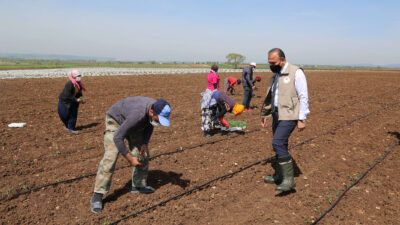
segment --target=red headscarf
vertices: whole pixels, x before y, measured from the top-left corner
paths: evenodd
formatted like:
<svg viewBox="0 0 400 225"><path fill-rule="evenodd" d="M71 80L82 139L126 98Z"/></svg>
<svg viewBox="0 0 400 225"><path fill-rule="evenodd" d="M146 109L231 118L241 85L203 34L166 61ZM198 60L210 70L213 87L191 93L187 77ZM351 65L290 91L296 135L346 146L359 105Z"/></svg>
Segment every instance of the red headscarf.
<svg viewBox="0 0 400 225"><path fill-rule="evenodd" d="M81 87L83 91L87 91L86 90L82 82L80 82L76 81L76 76L77 78L80 74L81 73L77 70L71 70L68 75L69 79L73 84L76 88L77 86L80 91Z"/></svg>

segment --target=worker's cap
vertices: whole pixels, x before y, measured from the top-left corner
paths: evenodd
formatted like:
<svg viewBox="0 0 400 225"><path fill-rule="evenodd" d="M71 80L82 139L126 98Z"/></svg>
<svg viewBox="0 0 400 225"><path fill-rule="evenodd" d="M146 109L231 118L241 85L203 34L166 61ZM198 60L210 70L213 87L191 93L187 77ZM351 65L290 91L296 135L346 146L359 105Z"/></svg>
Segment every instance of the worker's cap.
<svg viewBox="0 0 400 225"><path fill-rule="evenodd" d="M255 80L258 82L262 81L261 80L261 77L259 76L257 76Z"/></svg>
<svg viewBox="0 0 400 225"><path fill-rule="evenodd" d="M241 79L237 79L237 84L241 84Z"/></svg>
<svg viewBox="0 0 400 225"><path fill-rule="evenodd" d="M169 126L170 124L170 117L171 109L169 104L166 100L162 99L158 99L154 104L153 107L154 113L158 116L160 124L164 126Z"/></svg>
<svg viewBox="0 0 400 225"><path fill-rule="evenodd" d="M256 67L256 63L255 62L252 62L249 64L253 66Z"/></svg>

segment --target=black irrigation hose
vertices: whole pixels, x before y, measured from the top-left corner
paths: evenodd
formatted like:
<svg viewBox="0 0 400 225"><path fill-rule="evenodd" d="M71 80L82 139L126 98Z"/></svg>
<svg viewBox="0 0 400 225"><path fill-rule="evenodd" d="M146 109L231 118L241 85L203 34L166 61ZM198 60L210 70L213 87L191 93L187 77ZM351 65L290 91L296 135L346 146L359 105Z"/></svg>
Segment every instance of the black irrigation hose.
<svg viewBox="0 0 400 225"><path fill-rule="evenodd" d="M347 107L352 106L356 104L361 103L360 101L353 101L355 102L345 104L322 111L322 113L327 113L333 111L334 111ZM367 100L368 99L370 99L372 97L376 97L380 96L380 97L394 92L397 93L400 88L397 89L393 91L390 91L386 92L379 95L368 96ZM43 160L54 157L55 156L43 156L41 157L40 157L36 160ZM62 153L63 157L77 153L79 151L73 151L75 152ZM180 149L182 150L177 150L168 154L164 154L166 155L170 155L170 154L182 152L184 150ZM83 150L87 151L88 150L94 149L96 147L90 147L90 146L86 149L84 148ZM93 129L92 131L82 132L83 133L90 133L95 132ZM34 160L30 160L27 162L31 163L35 161ZM156 156L152 158L155 158L161 156L161 154ZM198 147L189 147L189 149L196 148ZM5 175L8 176L12 176L11 174L9 175ZM254 131L258 131L260 129L258 129ZM89 176L92 176L92 174L89 174ZM165 132L160 132L163 133L167 133ZM260 108L262 105L261 103ZM83 178L83 177L84 176L80 177ZM197 146L200 147L202 146ZM122 167L125 168L127 167ZM2 200L1 198L0 201Z"/></svg>
<svg viewBox="0 0 400 225"><path fill-rule="evenodd" d="M134 218L157 207L162 206L169 202L180 198L184 196L195 192L196 191L201 190L205 188L210 186L214 182L226 179L231 177L238 173L250 168L263 162L267 163L272 161L276 157L271 157L255 162L237 170L227 174L223 175L191 189L182 193L172 197L159 203L142 210L123 217L109 224L116 224L131 217ZM305 140L295 145L287 150L291 150L308 142L323 136L333 133L333 132L344 128L361 119L389 108L399 104L400 102L397 102L382 108L373 112L367 113L357 118L352 120L344 125L343 125L332 130ZM385 156L386 157L387 153Z"/></svg>
<svg viewBox="0 0 400 225"><path fill-rule="evenodd" d="M68 183L88 177L94 176L97 174L95 173L91 173L93 174L88 174L73 178L53 183L46 184L39 187L33 188L23 192L17 193L13 195L9 198L4 198L0 199L0 201L7 200L12 200L22 195L31 193L50 186L56 186L63 183ZM317 136L308 139L291 147L289 150L317 138L333 132L351 124L370 115L377 113L386 109L394 106L400 103L400 102L399 102L386 106L376 111L369 113L368 113L349 122L344 125L343 125L332 130ZM226 140L233 137L228 137L230 138L227 138L200 144L183 149L179 149L175 151L171 152L163 153L156 155L149 160L151 160L160 157L164 155L169 155L181 152L199 147L201 147L208 144L212 144ZM271 160L269 159L259 160L255 165L261 163L261 162ZM252 133L260 130L261 129L257 129L252 131L246 132L248 133ZM130 167L128 166L124 166L117 169L116 170L124 169L125 168ZM239 135L235 136L234 137L238 137Z"/></svg>
<svg viewBox="0 0 400 225"><path fill-rule="evenodd" d="M0 202L4 200L10 201L20 196L21 195L27 194L38 191L44 188L51 186L56 186L63 183L70 183L74 181L89 177L96 176L97 173L90 173L92 174L87 174L77 177L52 183L46 184L39 187L33 188L13 195L9 198L5 197L7 198L0 199ZM205 145L210 145L227 140L227 139L234 138L235 138L241 135L239 134L235 136L230 136L227 138L225 138L218 140L207 142L184 148L181 148L174 151L163 153L158 154L150 158L150 160L154 160L156 158L166 155L170 155L182 152L204 146ZM128 165L127 166L123 166L116 169L115 170L115 171L130 167L132 166ZM260 130L261 129L256 129L251 131L245 132L248 133L252 133Z"/></svg>
<svg viewBox="0 0 400 225"><path fill-rule="evenodd" d="M39 187L33 188L26 191L14 194L10 198L6 198L0 199L0 202L4 200L12 200L22 195L31 193L50 186L56 186L63 183L68 183L88 177L95 176L97 173L92 173L69 179L53 183L46 184ZM363 115L343 125L332 130L317 136L308 139L291 147L290 150L296 147L304 144L319 137L332 133L338 130L370 115L377 113L386 109L394 106L400 103L398 102L387 106L386 106L376 111L369 113ZM149 160L151 160L160 157L164 155L169 155L181 152L203 146L208 144L212 144L226 140L232 137L227 138L200 144L183 149L179 149L175 151L171 152L163 153L156 155ZM253 166L260 163L264 161L267 162L272 159L270 158L262 160L255 163ZM118 170L126 168L131 166L124 166L115 170ZM258 131L261 129L257 129L252 131L246 132L249 133ZM238 135L233 137L240 136Z"/></svg>
<svg viewBox="0 0 400 225"><path fill-rule="evenodd" d="M269 162L275 157L270 157L272 158L265 159L246 166L235 171L216 178L205 183L201 185L195 187L187 191L177 195L145 209L134 213L117 220L109 224L116 224L122 221L131 217L133 218L137 216L153 209L160 206L164 206L167 203L173 200L176 200L186 195L192 194L196 191L201 190L208 187L213 183L217 181L223 180L230 177L234 176L234 175L263 162L264 161Z"/></svg>
<svg viewBox="0 0 400 225"><path fill-rule="evenodd" d="M311 224L311 225L315 225L316 224L325 216L331 211L333 210L333 209L339 202L350 189L361 181L375 166L383 161L387 156L395 147L396 146L400 144L400 140L399 140L389 148L386 152L383 157L376 162L362 174L363 175L359 178L352 184L347 188L345 190L332 205L329 209L324 212L321 216L312 223Z"/></svg>

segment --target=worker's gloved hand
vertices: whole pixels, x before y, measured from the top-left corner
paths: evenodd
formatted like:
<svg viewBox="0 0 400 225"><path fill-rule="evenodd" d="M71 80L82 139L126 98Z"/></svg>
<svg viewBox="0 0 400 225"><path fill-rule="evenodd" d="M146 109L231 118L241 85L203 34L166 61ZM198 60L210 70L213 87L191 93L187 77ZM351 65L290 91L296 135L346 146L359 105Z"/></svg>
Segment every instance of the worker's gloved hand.
<svg viewBox="0 0 400 225"><path fill-rule="evenodd" d="M225 119L223 118L225 117L221 117L220 119L219 117L219 121L224 125L226 129L229 129L229 125Z"/></svg>
<svg viewBox="0 0 400 225"><path fill-rule="evenodd" d="M86 102L86 101L83 97L82 95L79 99L81 99L80 102L80 103L85 104Z"/></svg>

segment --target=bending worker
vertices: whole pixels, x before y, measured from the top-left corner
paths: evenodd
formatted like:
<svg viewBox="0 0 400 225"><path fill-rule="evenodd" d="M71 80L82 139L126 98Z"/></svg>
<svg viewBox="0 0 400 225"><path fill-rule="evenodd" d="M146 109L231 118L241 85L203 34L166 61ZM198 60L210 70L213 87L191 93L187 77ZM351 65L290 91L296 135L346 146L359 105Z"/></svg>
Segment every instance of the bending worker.
<svg viewBox="0 0 400 225"><path fill-rule="evenodd" d="M265 176L265 183L277 184L276 190L284 191L288 191L295 187L293 164L292 158L288 151L288 139L297 125L298 131L304 130L306 126L306 116L310 113L308 105L308 91L306 78L303 70L300 68L287 62L283 51L277 47L268 52L268 63L273 74L270 80L270 84L261 112L261 123L262 127L266 127L267 117L271 115L273 119L272 124L272 128L273 136L272 145L276 155L276 161L273 165L276 173L272 176Z"/></svg>
<svg viewBox="0 0 400 225"><path fill-rule="evenodd" d="M229 91L231 95L233 95L235 90L234 87L235 83L236 84L240 85L241 84L241 80L234 77L228 77L224 79L224 94L227 94L228 92Z"/></svg>
<svg viewBox="0 0 400 225"><path fill-rule="evenodd" d="M153 188L147 185L147 181L149 162L150 156L148 146L154 127L161 125L168 127L170 123L169 119L171 110L169 103L163 99L156 100L146 97L139 96L135 97L128 97L114 104L106 113L106 129L104 135L104 141L105 153L99 165L95 182L94 194L90 201L92 213L98 213L102 211L102 199L103 195L108 193L111 185L111 181L118 155L122 154L124 157L133 168L131 193L142 193L149 194L154 192ZM128 139L129 149L125 145L124 139Z"/></svg>
<svg viewBox="0 0 400 225"><path fill-rule="evenodd" d="M236 116L240 115L243 111L244 110L244 106L239 104L236 104L234 100L232 98L225 94L219 91L214 91L212 95L212 98L216 100L217 108L217 113L216 117L223 125L226 129L229 129L229 125L225 119L224 120L224 115L228 112L232 113Z"/></svg>

